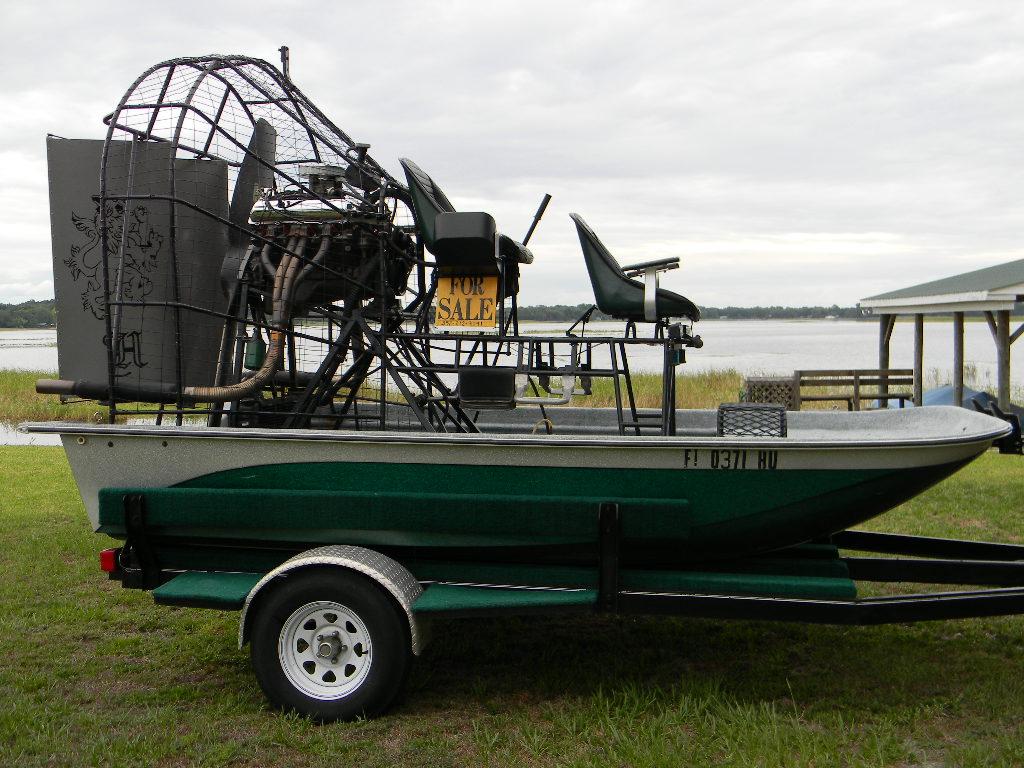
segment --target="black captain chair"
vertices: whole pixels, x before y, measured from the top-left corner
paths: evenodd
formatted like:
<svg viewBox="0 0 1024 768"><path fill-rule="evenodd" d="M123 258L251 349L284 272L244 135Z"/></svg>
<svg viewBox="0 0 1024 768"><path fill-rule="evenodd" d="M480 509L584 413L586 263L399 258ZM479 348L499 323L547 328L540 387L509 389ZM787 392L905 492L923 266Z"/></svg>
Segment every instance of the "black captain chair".
<svg viewBox="0 0 1024 768"><path fill-rule="evenodd" d="M700 317L700 310L686 297L658 287L658 273L679 267L679 258L675 257L621 267L594 232L578 214L572 213L571 217L576 225L598 309L612 317L630 322L653 322L663 325L671 318L684 318L697 322ZM644 283L631 278L643 276Z"/></svg>
<svg viewBox="0 0 1024 768"><path fill-rule="evenodd" d="M444 246L446 230L452 230L451 222L446 220L443 214L456 213L453 205L433 179L412 161L401 157L400 162L406 175L418 230L426 249L439 259L438 266L444 270L448 265L443 263L449 251ZM505 235L497 233L497 255L505 264L506 295L515 295L518 291L519 264L529 264L533 262L533 253L520 243ZM468 264L464 261L449 266L463 270L470 267L470 273L499 274L496 261L491 256L486 263Z"/></svg>
<svg viewBox="0 0 1024 768"><path fill-rule="evenodd" d="M533 262L533 255L523 244L497 232L493 217L485 213L459 213L433 179L409 159L401 158L400 162L405 172L417 228L423 246L434 256L439 276L504 275L499 284L498 304L503 306L505 298L512 297L512 311L498 331L503 334L510 325L517 330L515 297L518 292L519 265ZM510 409L516 406L516 369L512 367L479 365L465 365L458 370L457 396L462 407L477 410Z"/></svg>

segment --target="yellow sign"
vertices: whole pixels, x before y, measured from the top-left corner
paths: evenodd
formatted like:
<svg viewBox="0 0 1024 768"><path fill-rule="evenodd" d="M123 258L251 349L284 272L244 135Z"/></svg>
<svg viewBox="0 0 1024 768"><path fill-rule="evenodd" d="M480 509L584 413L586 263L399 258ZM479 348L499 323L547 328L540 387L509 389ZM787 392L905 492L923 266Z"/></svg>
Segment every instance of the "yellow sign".
<svg viewBox="0 0 1024 768"><path fill-rule="evenodd" d="M439 278L435 306L435 326L492 327L496 326L497 310L498 276L446 276Z"/></svg>

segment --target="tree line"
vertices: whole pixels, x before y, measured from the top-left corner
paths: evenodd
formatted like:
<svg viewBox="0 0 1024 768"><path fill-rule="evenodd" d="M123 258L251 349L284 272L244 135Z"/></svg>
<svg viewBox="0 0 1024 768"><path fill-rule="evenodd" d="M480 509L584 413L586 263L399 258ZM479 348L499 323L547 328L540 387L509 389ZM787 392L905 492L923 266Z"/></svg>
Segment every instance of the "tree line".
<svg viewBox="0 0 1024 768"><path fill-rule="evenodd" d="M715 319L819 319L832 318L855 319L864 317L864 313L858 307L841 307L833 305L827 306L793 307L773 306L739 307L701 307L701 317L706 320ZM549 321L570 322L580 317L591 305L586 303L576 305L545 305L519 307L518 316L521 321ZM607 320L612 318L596 310L592 316L592 320Z"/></svg>
<svg viewBox="0 0 1024 768"><path fill-rule="evenodd" d="M27 328L50 327L54 326L56 321L55 300L43 300L41 301L28 301L18 304L8 304L0 303L0 328Z"/></svg>

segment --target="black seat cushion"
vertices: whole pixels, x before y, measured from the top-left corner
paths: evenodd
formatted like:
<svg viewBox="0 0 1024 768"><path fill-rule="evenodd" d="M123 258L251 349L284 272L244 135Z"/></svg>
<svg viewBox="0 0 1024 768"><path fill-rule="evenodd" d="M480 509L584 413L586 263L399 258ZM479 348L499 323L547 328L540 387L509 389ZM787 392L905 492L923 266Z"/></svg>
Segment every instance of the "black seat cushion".
<svg viewBox="0 0 1024 768"><path fill-rule="evenodd" d="M437 236L435 220L439 214L455 212L455 208L434 180L415 163L408 158L401 158L400 163L405 171L418 230L427 250L436 255ZM532 263L533 255L528 248L511 238L499 233L498 251L505 258L506 270L506 286L505 295L510 296L517 294L519 287L519 263ZM490 273L489 269L477 270L477 272Z"/></svg>

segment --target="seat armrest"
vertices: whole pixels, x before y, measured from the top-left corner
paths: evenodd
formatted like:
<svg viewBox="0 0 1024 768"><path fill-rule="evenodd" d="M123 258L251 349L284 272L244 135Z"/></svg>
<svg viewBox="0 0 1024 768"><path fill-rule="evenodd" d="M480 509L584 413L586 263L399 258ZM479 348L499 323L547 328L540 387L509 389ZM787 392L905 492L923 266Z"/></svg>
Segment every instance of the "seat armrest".
<svg viewBox="0 0 1024 768"><path fill-rule="evenodd" d="M499 233L499 253L507 259L512 259L518 263L523 264L533 264L534 256L530 250L521 243L506 235Z"/></svg>
<svg viewBox="0 0 1024 768"><path fill-rule="evenodd" d="M622 267L623 273L627 278L644 276L644 320L651 322L656 322L658 318L657 312L658 272L679 268L680 257L671 257L664 259L650 261Z"/></svg>
<svg viewBox="0 0 1024 768"><path fill-rule="evenodd" d="M652 270L659 272L679 268L680 262L680 257L670 257L668 258L634 264L626 266L622 266L623 273L628 277L633 277L645 274L648 270Z"/></svg>

